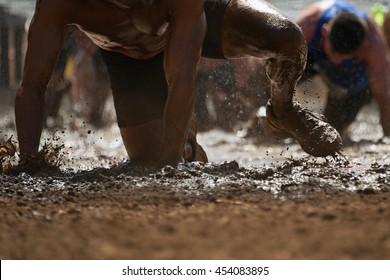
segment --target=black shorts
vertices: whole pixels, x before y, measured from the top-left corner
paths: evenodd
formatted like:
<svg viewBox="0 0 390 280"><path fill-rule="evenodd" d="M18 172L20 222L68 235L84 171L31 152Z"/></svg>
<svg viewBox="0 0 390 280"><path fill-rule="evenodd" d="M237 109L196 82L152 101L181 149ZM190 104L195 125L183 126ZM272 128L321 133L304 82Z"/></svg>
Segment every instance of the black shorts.
<svg viewBox="0 0 390 280"><path fill-rule="evenodd" d="M105 61L110 82L118 124L119 127L136 126L157 119L162 118L164 110L165 103L167 96L167 85L163 69L163 63L164 55L162 53L148 60L140 60L134 59L117 52L113 52L100 49L104 61Z"/></svg>
<svg viewBox="0 0 390 280"><path fill-rule="evenodd" d="M120 53L101 49L100 52L107 67L116 111L118 126L121 127L134 126L149 122L163 117L168 88L165 78L163 67L164 54L161 53L150 59L146 60L139 60L128 57ZM230 0L205 0L204 6L207 22L207 32L203 47L202 56L213 58L223 58L221 39L221 28L223 15L227 5Z"/></svg>
<svg viewBox="0 0 390 280"><path fill-rule="evenodd" d="M204 0L204 7L206 18L207 26L207 30L202 50L202 56L210 58L225 58L223 54L221 37L222 35L222 22L225 10L230 0Z"/></svg>

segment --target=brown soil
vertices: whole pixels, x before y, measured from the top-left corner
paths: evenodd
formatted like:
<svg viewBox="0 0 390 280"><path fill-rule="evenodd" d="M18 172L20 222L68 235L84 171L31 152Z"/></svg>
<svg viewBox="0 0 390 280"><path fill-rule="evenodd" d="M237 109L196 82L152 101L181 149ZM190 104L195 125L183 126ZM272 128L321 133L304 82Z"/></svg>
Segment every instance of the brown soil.
<svg viewBox="0 0 390 280"><path fill-rule="evenodd" d="M256 142L217 130L202 133L199 138L213 163L204 165L196 163L154 170L134 168L128 165L116 126L93 131L84 124L57 132L59 144L66 145L60 173L19 174L15 175L0 173L0 259L390 259L390 169L389 142L365 138L379 134L377 118L370 124L371 115L365 115L362 121L356 123L353 128L356 144L343 148L344 157L321 159L309 157L293 142ZM12 125L3 130L4 139L14 132Z"/></svg>

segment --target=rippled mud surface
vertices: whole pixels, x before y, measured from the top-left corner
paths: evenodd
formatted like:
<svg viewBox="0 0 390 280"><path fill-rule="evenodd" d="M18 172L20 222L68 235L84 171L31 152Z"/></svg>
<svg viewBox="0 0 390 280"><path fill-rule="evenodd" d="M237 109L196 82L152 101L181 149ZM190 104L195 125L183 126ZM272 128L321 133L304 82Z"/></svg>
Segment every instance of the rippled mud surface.
<svg viewBox="0 0 390 280"><path fill-rule="evenodd" d="M375 108L371 106L364 111L351 129L351 137L354 143L345 146L341 155L324 159L307 156L295 142L267 138L249 139L240 138L235 133L216 130L200 133L199 139L209 156L211 164L192 163L155 170L132 167L128 162L115 124L96 130L76 119L62 129L45 131L46 142L63 147L58 169L49 171L42 170L33 175L0 172L0 259L390 259L390 141L382 139ZM14 134L12 124L4 125L1 134L4 140ZM13 159L2 159L2 163L7 169L18 161L17 154Z"/></svg>

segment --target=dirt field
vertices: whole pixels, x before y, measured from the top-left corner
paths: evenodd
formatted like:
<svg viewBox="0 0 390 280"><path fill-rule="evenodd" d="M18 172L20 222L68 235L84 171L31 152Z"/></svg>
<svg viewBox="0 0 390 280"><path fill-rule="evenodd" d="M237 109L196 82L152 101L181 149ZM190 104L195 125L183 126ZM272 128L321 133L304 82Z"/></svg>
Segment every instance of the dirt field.
<svg viewBox="0 0 390 280"><path fill-rule="evenodd" d="M208 153L212 163L179 165L178 168L166 167L160 170L142 170L129 167L116 125L95 131L81 122L74 121L64 129L56 132L56 143L65 145L61 161L61 172L30 175L23 173L18 175L0 174L0 259L390 259L390 141L379 141L381 134L375 107L365 109L353 127L352 139L358 142L343 149L345 157L318 159L306 156L294 142L262 142L239 138L235 134L214 130L202 133L198 138ZM1 136L5 139L14 133L13 124L5 121L2 126ZM45 130L47 141L53 142L52 130Z"/></svg>

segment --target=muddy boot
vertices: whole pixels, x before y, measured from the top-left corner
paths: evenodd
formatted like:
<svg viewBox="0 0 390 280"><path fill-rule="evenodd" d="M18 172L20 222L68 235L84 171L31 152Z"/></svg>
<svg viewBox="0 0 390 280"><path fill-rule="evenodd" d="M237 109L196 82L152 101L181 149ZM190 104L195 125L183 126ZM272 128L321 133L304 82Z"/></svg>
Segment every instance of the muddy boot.
<svg viewBox="0 0 390 280"><path fill-rule="evenodd" d="M191 121L189 130L186 143L184 149L183 154L183 158L185 162L199 161L204 163L208 162L208 158L206 153L202 147L202 146L198 144L196 140L197 128L197 120L194 116Z"/></svg>
<svg viewBox="0 0 390 280"><path fill-rule="evenodd" d="M299 103L295 102L292 110L286 114L283 118L279 119L276 117L273 111L271 102L269 100L266 108L266 117L264 120L264 125L270 134L283 138L294 138L301 146L304 151L312 156L323 157L334 154L339 151L342 145L342 141L340 136L336 129L329 125L323 115L311 112L301 107Z"/></svg>

